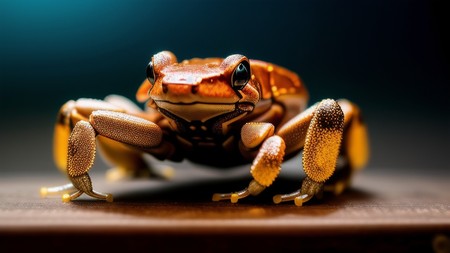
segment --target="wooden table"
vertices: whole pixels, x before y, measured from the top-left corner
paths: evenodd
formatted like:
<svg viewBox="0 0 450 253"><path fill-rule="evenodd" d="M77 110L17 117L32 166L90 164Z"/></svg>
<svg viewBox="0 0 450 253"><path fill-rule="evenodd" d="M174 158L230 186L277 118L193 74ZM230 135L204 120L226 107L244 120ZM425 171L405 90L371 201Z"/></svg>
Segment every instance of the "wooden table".
<svg viewBox="0 0 450 253"><path fill-rule="evenodd" d="M316 251L328 249L349 252L411 252L439 252L439 249L450 250L450 186L448 173L369 168L357 174L351 188L338 197L327 195L320 201L313 201L302 207L297 207L290 203L276 205L270 202L274 194L295 190L302 176L295 168L295 162L284 167L279 180L269 189L258 197L241 200L238 204L210 201L213 192L236 190L246 186L248 180L246 169L236 169L226 172L195 167L189 164L181 164L174 178L170 182L142 180L119 182L106 182L102 173L93 173L94 187L100 191L113 193L115 200L112 204L84 197L71 203L62 203L59 198L39 198L39 187L66 183L65 178L56 172L51 174L3 174L0 179L0 240L2 249L11 249L15 252L45 249L68 251L83 251L88 248L96 250L123 250L136 249L149 251L172 250L187 250L191 252L229 252L233 251L262 252Z"/></svg>

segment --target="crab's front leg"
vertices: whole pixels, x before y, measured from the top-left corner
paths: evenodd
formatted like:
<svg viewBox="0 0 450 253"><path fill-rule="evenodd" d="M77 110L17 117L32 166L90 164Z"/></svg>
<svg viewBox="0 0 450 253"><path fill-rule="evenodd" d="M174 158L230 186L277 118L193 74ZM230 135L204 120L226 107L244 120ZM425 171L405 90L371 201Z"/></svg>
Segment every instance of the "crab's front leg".
<svg viewBox="0 0 450 253"><path fill-rule="evenodd" d="M279 174L285 151L285 143L283 139L277 135L273 135L274 131L274 126L269 123L260 123L252 122L245 124L241 131L242 140L241 141L243 152L247 153L260 147L256 157L254 160L250 170L253 178L248 187L241 191L230 193L218 193L213 195L213 201L216 201L230 199L232 203L236 203L240 199L250 195L255 196L262 192L266 187L270 186Z"/></svg>
<svg viewBox="0 0 450 253"><path fill-rule="evenodd" d="M147 120L121 112L105 111L99 110L92 113L88 121L81 121L77 122L70 135L68 143L67 168L67 174L76 190L63 195L63 201L67 202L78 197L83 193L95 198L112 201L112 195L96 192L93 188L88 172L92 166L94 161L96 148L96 136L99 135L136 147L149 148L157 146L161 143L162 137L162 131L157 125Z"/></svg>
<svg viewBox="0 0 450 253"><path fill-rule="evenodd" d="M297 206L301 206L304 202L308 201L314 196L321 193L324 187L324 183L332 176L335 170L338 156L339 155L344 126L344 114L341 108L337 102L331 99L326 99L317 104L287 123L285 127L279 130L278 134L288 140L288 150L295 149L302 145L304 141L302 162L306 177L303 181L301 188L299 190L289 194L279 195L274 196L273 201L277 204L284 201L294 201Z"/></svg>

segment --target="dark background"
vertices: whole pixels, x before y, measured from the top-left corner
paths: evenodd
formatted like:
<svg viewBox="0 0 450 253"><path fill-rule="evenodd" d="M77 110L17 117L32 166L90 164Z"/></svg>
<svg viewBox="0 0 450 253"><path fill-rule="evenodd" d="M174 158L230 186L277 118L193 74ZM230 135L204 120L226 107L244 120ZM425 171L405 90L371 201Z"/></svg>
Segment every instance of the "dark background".
<svg viewBox="0 0 450 253"><path fill-rule="evenodd" d="M422 170L442 171L448 176L450 134L448 95L449 73L447 41L444 40L443 17L445 10L439 2L429 1L179 1L0 1L0 104L2 114L0 128L0 172L27 172L54 171L51 152L52 129L59 107L68 100L83 97L100 98L113 93L132 98L145 75L145 66L152 55L162 50L171 50L181 59L196 57L225 56L234 53L241 53L251 58L269 61L286 67L299 73L310 91L311 104L323 98L347 98L359 104L369 126L372 153L369 169L386 169L411 171Z"/></svg>

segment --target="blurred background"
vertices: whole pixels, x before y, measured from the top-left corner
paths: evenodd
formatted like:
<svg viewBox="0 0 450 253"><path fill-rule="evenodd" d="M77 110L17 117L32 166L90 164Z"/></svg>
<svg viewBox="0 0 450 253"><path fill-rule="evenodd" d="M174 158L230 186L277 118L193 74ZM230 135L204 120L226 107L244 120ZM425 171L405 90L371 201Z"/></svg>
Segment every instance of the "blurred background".
<svg viewBox="0 0 450 253"><path fill-rule="evenodd" d="M56 172L52 159L52 130L60 106L68 100L83 97L102 98L109 94L120 94L134 100L135 92L144 78L146 65L153 54L162 50L172 50L180 60L195 57L224 57L233 53L241 53L251 58L269 61L286 67L298 73L309 89L311 104L324 98L347 98L360 105L369 128L372 154L369 169L442 172L449 177L450 130L448 96L449 77L448 42L444 40L444 8L434 1L235 1L117 1L109 0L47 1L0 0L0 103L2 114L0 128L0 172L27 173Z"/></svg>

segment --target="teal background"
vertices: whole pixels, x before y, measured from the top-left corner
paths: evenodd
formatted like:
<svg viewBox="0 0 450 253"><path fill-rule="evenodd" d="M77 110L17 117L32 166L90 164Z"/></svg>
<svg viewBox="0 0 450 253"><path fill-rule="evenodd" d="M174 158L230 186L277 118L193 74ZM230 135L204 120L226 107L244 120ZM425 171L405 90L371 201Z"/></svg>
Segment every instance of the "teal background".
<svg viewBox="0 0 450 253"><path fill-rule="evenodd" d="M120 94L133 99L138 86L145 77L145 66L152 55L162 50L171 50L181 59L212 56L223 57L233 53L241 53L251 58L270 61L298 72L309 89L312 103L324 98L347 98L359 104L369 125L371 139L372 157L369 167L420 170L430 169L444 171L447 176L450 135L448 92L449 78L448 43L443 36L449 32L444 26L444 9L440 2L434 1L169 1L100 1L79 0L75 1L12 1L0 0L0 106L2 113L0 129L0 145L1 171L11 172L32 171L53 171L51 151L52 129L58 109L67 100L81 97L102 98L111 93Z"/></svg>

